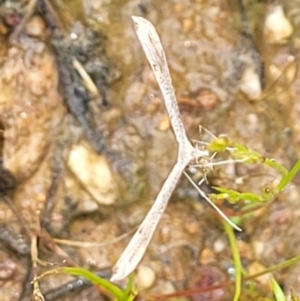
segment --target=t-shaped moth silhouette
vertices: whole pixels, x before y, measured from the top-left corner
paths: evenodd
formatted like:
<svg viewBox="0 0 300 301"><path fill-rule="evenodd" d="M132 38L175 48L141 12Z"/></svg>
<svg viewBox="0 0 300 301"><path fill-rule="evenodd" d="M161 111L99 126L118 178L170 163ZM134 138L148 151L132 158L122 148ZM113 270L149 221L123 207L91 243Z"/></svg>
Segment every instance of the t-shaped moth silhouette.
<svg viewBox="0 0 300 301"><path fill-rule="evenodd" d="M153 205L150 210L123 253L113 268L113 273L110 281L118 281L123 279L129 275L137 266L142 258L153 235L159 221L177 184L178 181L185 169L193 160L198 161L202 158L209 159L209 154L208 150L202 148L194 147L187 137L181 118L166 59L164 51L158 35L155 29L151 23L142 17L132 16L136 33L141 43L143 49L156 78L163 96L165 104L178 145L178 159L163 185ZM234 227L239 230L241 230L232 223L216 205L209 200L195 183L195 186L202 196L217 210L220 215ZM192 180L186 174L190 181Z"/></svg>

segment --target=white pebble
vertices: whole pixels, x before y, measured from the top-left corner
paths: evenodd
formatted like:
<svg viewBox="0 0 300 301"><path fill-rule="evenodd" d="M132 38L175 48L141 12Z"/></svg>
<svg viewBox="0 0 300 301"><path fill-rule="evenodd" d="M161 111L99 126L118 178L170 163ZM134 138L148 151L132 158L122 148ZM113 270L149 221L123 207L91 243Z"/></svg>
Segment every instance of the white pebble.
<svg viewBox="0 0 300 301"><path fill-rule="evenodd" d="M292 35L293 31L293 27L290 21L286 17L282 6L278 5L273 8L267 16L265 22L265 24L264 33L267 39L270 43L278 44L282 44L286 42L288 37Z"/></svg>
<svg viewBox="0 0 300 301"><path fill-rule="evenodd" d="M175 293L176 290L173 283L169 281L160 281L160 283L159 287L160 293L164 294L168 294Z"/></svg>
<svg viewBox="0 0 300 301"><path fill-rule="evenodd" d="M213 245L214 251L214 252L219 253L223 252L225 250L226 246L225 241L224 243L224 239L220 238L216 240Z"/></svg>
<svg viewBox="0 0 300 301"><path fill-rule="evenodd" d="M99 204L103 204L107 205L111 204L115 202L117 198L117 186L112 174L109 164L107 160L104 156L98 155L91 149L89 147L82 144L78 144L73 146L70 152L68 162L68 166L73 173L85 188L93 197Z"/></svg>
<svg viewBox="0 0 300 301"><path fill-rule="evenodd" d="M260 98L262 91L262 89L259 76L256 71L252 68L250 67L246 69L245 69L244 73L243 73L241 81L240 86L241 91L250 99L252 100L256 100Z"/></svg>
<svg viewBox="0 0 300 301"><path fill-rule="evenodd" d="M149 267L144 265L140 265L137 270L136 281L139 288L143 289L147 289L151 287L154 283L156 279L156 276L154 270Z"/></svg>

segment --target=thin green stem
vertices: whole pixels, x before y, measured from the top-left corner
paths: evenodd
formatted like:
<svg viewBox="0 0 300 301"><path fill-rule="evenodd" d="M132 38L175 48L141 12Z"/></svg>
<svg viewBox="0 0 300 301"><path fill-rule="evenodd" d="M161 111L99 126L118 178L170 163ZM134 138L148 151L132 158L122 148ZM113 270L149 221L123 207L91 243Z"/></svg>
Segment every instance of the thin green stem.
<svg viewBox="0 0 300 301"><path fill-rule="evenodd" d="M300 260L300 255L297 256L292 258L288 260L273 266L262 271L258 273L251 275L245 277L245 280L251 280L263 275L270 273L273 273L277 271L290 266L299 262Z"/></svg>
<svg viewBox="0 0 300 301"><path fill-rule="evenodd" d="M227 235L229 239L230 244L233 256L234 263L235 269L235 292L233 301L238 301L240 297L241 293L242 281L242 266L239 252L235 237L233 228L227 223L223 222L224 227Z"/></svg>
<svg viewBox="0 0 300 301"><path fill-rule="evenodd" d="M294 177L298 172L300 169L300 159L298 159L296 163L288 173L283 177L278 185L277 185L275 193L277 194L281 192L286 186L286 185L290 183Z"/></svg>
<svg viewBox="0 0 300 301"><path fill-rule="evenodd" d="M102 278L101 278L95 274L87 270L82 268L72 267L62 267L61 270L65 273L70 275L83 277L92 282L92 283L104 288L118 300L122 301L127 299L124 299L124 292L118 287L107 280Z"/></svg>

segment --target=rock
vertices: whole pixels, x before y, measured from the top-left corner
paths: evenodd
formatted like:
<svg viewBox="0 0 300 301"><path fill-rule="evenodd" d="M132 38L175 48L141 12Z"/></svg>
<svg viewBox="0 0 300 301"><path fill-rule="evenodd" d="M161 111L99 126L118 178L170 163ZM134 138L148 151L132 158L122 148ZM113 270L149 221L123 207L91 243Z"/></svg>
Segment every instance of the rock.
<svg viewBox="0 0 300 301"><path fill-rule="evenodd" d="M224 251L226 247L226 243L222 237L221 237L217 239L216 239L213 244L213 248L214 252L219 253L223 252Z"/></svg>
<svg viewBox="0 0 300 301"><path fill-rule="evenodd" d="M153 286L154 283L156 279L156 277L155 273L153 269L149 267L144 265L140 265L137 270L137 273L136 278L137 284L140 289L147 289Z"/></svg>
<svg viewBox="0 0 300 301"><path fill-rule="evenodd" d="M176 289L174 285L171 281L164 281L160 280L159 286L159 290L161 294L170 294L176 292Z"/></svg>
<svg viewBox="0 0 300 301"><path fill-rule="evenodd" d="M278 44L283 44L287 42L287 38L288 38L292 35L293 31L293 27L290 21L286 17L282 6L278 5L273 8L267 16L265 22L264 34L269 42L269 43Z"/></svg>
<svg viewBox="0 0 300 301"><path fill-rule="evenodd" d="M256 100L260 98L262 91L262 89L259 76L257 72L251 67L248 68L246 68L242 76L240 84L240 89L248 98L252 100Z"/></svg>
<svg viewBox="0 0 300 301"><path fill-rule="evenodd" d="M199 262L200 264L204 265L209 264L215 262L215 256L212 250L208 248L204 248L206 249L203 249L200 255Z"/></svg>
<svg viewBox="0 0 300 301"><path fill-rule="evenodd" d="M10 171L16 178L18 182L23 181L28 178L39 168L42 159L45 155L52 139L60 125L66 110L62 98L59 94L58 89L58 76L53 55L47 48L45 44L35 39L23 37L18 46L10 46L4 50L5 43L1 44L2 52L0 56L0 111L1 121L5 128L4 136L5 140L3 152L3 157L4 167Z"/></svg>
<svg viewBox="0 0 300 301"><path fill-rule="evenodd" d="M37 16L33 16L27 23L25 27L25 30L28 35L34 37L40 38L44 36L45 34L46 27L44 22L41 17Z"/></svg>
<svg viewBox="0 0 300 301"><path fill-rule="evenodd" d="M208 89L202 89L198 92L197 98L196 98L198 103L199 102L204 110L206 111L210 111L214 109L217 105L219 101L217 95Z"/></svg>
<svg viewBox="0 0 300 301"><path fill-rule="evenodd" d="M253 249L254 253L254 255L258 258L262 256L263 256L264 252L266 247L264 242L259 240L255 240L252 244Z"/></svg>
<svg viewBox="0 0 300 301"><path fill-rule="evenodd" d="M164 131L169 130L170 126L170 121L168 116L166 114L161 120L158 126L158 130L160 131Z"/></svg>
<svg viewBox="0 0 300 301"><path fill-rule="evenodd" d="M84 187L99 204L103 204L108 205L115 203L117 196L117 186L112 174L109 164L107 160L104 156L98 155L91 149L87 146L83 144L79 144L73 146L70 152L68 160L68 166Z"/></svg>

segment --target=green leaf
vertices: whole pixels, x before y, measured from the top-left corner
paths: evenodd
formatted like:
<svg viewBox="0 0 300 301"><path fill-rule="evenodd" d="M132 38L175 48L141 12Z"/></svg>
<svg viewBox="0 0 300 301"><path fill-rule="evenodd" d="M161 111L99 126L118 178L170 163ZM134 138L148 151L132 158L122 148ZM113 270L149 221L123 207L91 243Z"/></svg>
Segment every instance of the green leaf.
<svg viewBox="0 0 300 301"><path fill-rule="evenodd" d="M79 276L83 277L88 280L92 283L101 287L114 296L117 300L121 301L125 301L127 300L126 295L128 292L124 292L118 287L107 280L102 278L87 270L82 268L72 267L64 267L60 269L64 272L64 273L75 276Z"/></svg>
<svg viewBox="0 0 300 301"><path fill-rule="evenodd" d="M274 277L271 277L271 282L274 295L276 299L276 301L286 301L286 295L285 297L284 293L281 288L277 282Z"/></svg>

